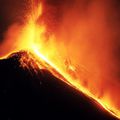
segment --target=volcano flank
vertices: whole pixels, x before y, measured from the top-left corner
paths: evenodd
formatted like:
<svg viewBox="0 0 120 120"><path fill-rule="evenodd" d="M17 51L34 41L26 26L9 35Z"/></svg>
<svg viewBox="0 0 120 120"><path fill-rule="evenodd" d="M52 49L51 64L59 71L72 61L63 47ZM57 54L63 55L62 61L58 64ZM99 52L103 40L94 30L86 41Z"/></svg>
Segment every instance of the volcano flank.
<svg viewBox="0 0 120 120"><path fill-rule="evenodd" d="M72 119L77 120L75 119L88 120L115 120L115 119L111 114L106 111L97 103L93 99L86 96L82 93L78 91L61 80L55 77L49 70L42 62L43 61L37 61L35 57L35 56L28 52L24 51L20 51L12 54L6 58L1 60L0 61L0 92L1 100L0 104L1 114L1 120L3 119L14 120L24 120L22 119L28 120L32 119L33 120L41 119L44 120L49 118L50 120L63 119ZM64 79L64 77L58 73L53 69L53 71Z"/></svg>

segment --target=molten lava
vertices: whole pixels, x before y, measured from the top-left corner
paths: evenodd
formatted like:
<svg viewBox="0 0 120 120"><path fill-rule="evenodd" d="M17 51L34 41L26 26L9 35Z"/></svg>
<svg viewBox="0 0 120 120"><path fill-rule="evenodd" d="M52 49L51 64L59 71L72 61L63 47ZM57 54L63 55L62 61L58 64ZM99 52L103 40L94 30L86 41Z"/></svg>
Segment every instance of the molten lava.
<svg viewBox="0 0 120 120"><path fill-rule="evenodd" d="M82 65L81 65L75 61L73 57L72 61L67 53L67 48L65 44L58 41L57 40L57 39L53 33L49 34L47 31L46 26L43 22L39 22L40 17L41 19L42 11L42 4L36 5L33 0L32 3L31 11L29 15L27 15L27 20L26 24L21 26L17 31L13 30L18 27L17 26L16 24L12 26L8 33L8 37L6 41L1 46L2 51L4 47L5 53L4 52L1 54L1 58L6 56L11 53L15 51L23 50L27 50L31 52L35 55L38 60L42 61L45 66L45 68L52 72L55 76L59 78L71 86L75 88L79 91L81 91L86 95L96 100L103 107L109 112L113 115L119 118L120 118L120 108L116 107L107 96L99 96L93 92L89 89L89 83L92 79L91 75L87 69ZM9 39L13 39L14 38L15 40L13 44ZM11 44L10 48L7 47ZM14 36L12 35L14 32Z"/></svg>

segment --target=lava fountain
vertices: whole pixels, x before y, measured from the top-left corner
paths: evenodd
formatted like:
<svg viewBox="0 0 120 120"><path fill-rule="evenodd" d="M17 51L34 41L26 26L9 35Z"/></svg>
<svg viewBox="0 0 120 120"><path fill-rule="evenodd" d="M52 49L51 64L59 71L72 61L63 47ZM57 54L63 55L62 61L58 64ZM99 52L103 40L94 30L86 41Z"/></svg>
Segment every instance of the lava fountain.
<svg viewBox="0 0 120 120"><path fill-rule="evenodd" d="M1 59L9 54L10 54L16 51L25 50L32 52L36 57L39 60L37 61L41 60L45 62L44 64L48 64L47 69L51 71L54 75L62 80L79 91L83 92L86 95L96 100L103 107L110 113L118 118L120 118L120 107L118 103L118 102L114 102L114 100L110 97L112 93L108 91L107 95L103 88L102 89L96 86L97 79L94 79L94 78L91 73L86 66L80 63L74 56L74 46L72 46L71 54L68 54L68 45L61 41L67 41L63 39L62 40L58 40L55 34L48 31L45 23L42 19L43 12L45 8L43 6L43 1L37 2L33 1L35 0L31 0L31 10L27 14L25 20L25 24L21 25L15 24L11 26L6 35L5 40L0 46L1 51L0 56L1 54ZM87 56L83 57L85 54L81 54L81 58L86 58L87 60ZM82 53L82 51L80 47L79 46L80 53ZM54 69L59 73L57 73L52 69ZM120 97L118 97L118 101L120 100ZM118 89L116 88L116 89L118 93ZM85 49L85 44L84 47ZM96 67L98 66L97 64Z"/></svg>

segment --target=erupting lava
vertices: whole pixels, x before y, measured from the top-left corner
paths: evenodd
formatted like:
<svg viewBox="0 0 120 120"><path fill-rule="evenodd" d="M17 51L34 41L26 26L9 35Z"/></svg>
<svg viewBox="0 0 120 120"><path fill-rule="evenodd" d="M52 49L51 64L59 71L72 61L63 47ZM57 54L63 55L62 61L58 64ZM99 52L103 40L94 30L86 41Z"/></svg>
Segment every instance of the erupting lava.
<svg viewBox="0 0 120 120"><path fill-rule="evenodd" d="M76 62L71 60L68 56L66 50L66 46L63 44L59 42L57 42L56 37L51 32L51 34L47 32L45 23L43 22L39 22L40 18L41 20L42 10L42 4L36 5L34 2L34 0L32 0L32 9L29 15L27 15L27 20L26 24L21 26L20 31L18 30L19 33L14 33L15 35L15 39L14 43L10 43L9 38L8 39L4 44L3 42L2 48L3 46L5 50L6 48L7 53L6 55L4 54L0 57L6 57L7 54L9 54L16 51L22 50L26 50L31 52L37 56L35 57L39 60L37 61L41 60L47 64L49 64L45 67L52 72L55 76L61 79L68 84L73 87L82 92L86 95L94 99L99 103L101 104L101 106L105 108L110 113L118 118L120 118L120 108L115 107L110 101L109 103L109 99L104 99L91 92L91 90L89 90L88 83L89 85L88 81L90 81L91 77L90 78L89 72L84 66L76 64ZM14 31L14 28L16 28L16 25L13 25L11 29L8 34L10 34L7 36L11 37L11 33L12 35ZM11 45L12 46L10 50L7 50L8 45ZM57 73L53 70L55 69L58 73Z"/></svg>

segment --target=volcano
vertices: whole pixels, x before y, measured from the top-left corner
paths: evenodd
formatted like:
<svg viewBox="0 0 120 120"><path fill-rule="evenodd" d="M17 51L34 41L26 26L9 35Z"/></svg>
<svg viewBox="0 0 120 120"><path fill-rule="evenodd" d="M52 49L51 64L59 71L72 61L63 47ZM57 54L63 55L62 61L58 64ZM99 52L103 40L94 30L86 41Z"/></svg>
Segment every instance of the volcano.
<svg viewBox="0 0 120 120"><path fill-rule="evenodd" d="M63 119L72 119L77 120L75 119L88 120L115 120L115 119L110 113L103 109L101 105L96 102L93 99L86 96L82 93L78 91L61 80L55 77L44 64L43 65L41 61L36 61L35 56L30 53L26 51L19 51L8 56L7 58L0 60L0 92L1 100L0 104L1 114L1 120L3 119L14 120L23 120L23 119L27 120L32 119L32 120L43 119ZM60 75L56 70L56 74Z"/></svg>

